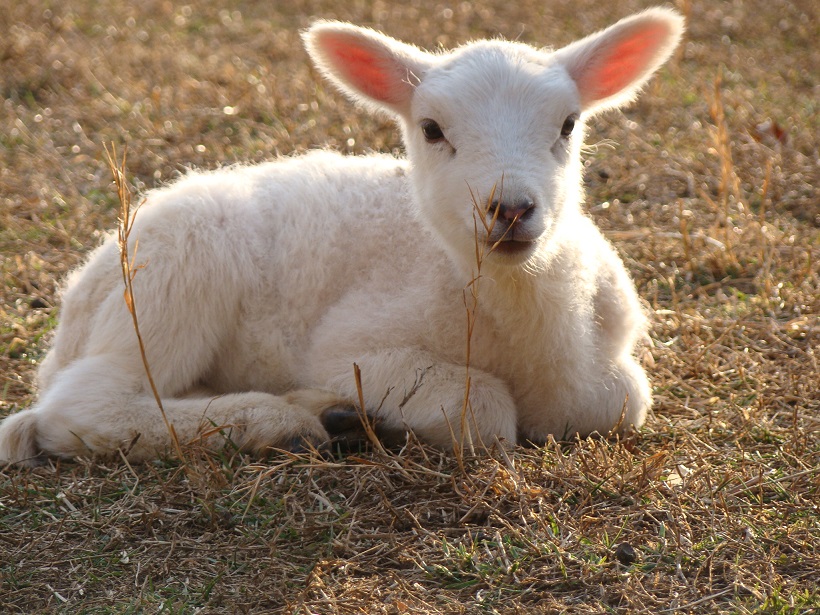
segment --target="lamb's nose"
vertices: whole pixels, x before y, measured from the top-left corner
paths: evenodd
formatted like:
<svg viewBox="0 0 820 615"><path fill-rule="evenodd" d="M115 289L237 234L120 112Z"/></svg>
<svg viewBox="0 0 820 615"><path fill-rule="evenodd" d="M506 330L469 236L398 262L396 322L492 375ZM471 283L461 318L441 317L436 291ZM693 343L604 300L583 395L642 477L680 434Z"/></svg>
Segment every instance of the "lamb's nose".
<svg viewBox="0 0 820 615"><path fill-rule="evenodd" d="M529 197L523 197L511 202L494 200L490 205L489 214L495 216L497 211L498 218L509 222L526 218L536 207L534 200Z"/></svg>

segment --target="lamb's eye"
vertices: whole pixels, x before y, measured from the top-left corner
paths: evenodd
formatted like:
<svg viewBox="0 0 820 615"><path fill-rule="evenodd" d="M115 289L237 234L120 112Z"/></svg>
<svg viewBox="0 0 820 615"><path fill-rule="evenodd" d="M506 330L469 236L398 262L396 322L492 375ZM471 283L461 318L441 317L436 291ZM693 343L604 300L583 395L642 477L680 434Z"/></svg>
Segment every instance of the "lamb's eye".
<svg viewBox="0 0 820 615"><path fill-rule="evenodd" d="M561 137L568 138L572 132L574 128L577 118L578 117L574 114L567 117L564 122L561 129Z"/></svg>
<svg viewBox="0 0 820 615"><path fill-rule="evenodd" d="M445 138L442 130L438 123L430 119L426 119L421 122L422 132L428 143L437 143L445 140Z"/></svg>

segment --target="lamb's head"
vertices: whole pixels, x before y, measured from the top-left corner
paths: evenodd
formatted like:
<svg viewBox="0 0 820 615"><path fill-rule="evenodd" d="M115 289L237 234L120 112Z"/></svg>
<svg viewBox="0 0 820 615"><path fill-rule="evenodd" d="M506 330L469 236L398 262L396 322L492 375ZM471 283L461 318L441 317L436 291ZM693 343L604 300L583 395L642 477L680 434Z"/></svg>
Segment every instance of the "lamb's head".
<svg viewBox="0 0 820 615"><path fill-rule="evenodd" d="M536 49L524 44L500 41L473 42L448 53L431 54L368 29L332 22L318 22L304 34L308 51L321 71L352 98L377 111L386 111L399 121L412 168L413 185L421 219L442 238L446 247L458 259L474 261L476 236L490 251L490 259L500 265L519 266L549 253L550 240L559 229L562 214L579 206L580 182L580 153L584 120L597 111L629 102L652 73L671 55L683 30L683 19L675 12L654 8L621 21L609 28L556 51Z"/></svg>

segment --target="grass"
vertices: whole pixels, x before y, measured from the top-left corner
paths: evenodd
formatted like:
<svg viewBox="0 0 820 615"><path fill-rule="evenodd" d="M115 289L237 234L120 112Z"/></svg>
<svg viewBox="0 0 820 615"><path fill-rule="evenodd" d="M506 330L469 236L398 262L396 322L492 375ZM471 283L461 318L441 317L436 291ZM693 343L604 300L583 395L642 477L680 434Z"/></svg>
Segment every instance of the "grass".
<svg viewBox="0 0 820 615"><path fill-rule="evenodd" d="M820 10L812 0L724 2L681 1L690 23L682 50L630 109L598 118L590 126L585 180L590 213L622 253L652 314L651 342L641 356L652 374L656 406L645 428L628 440L587 439L524 449L497 458L444 455L413 444L400 455L366 451L331 460L302 455L259 460L189 451L184 458L131 467L123 461L58 463L34 471L0 467L0 611L68 613L709 613L802 614L820 611L820 401L817 350L820 333L820 121L816 75ZM35 398L34 372L59 313L58 282L117 223L118 201L102 145L113 142L128 149L128 173L136 190L169 182L187 165L210 167L328 145L347 152L399 151L395 128L358 112L317 78L298 42L298 30L319 16L370 25L430 49L497 34L539 44L563 44L651 3L550 2L413 3L302 1L267 3L68 2L2 2L0 59L0 416L26 406Z"/></svg>

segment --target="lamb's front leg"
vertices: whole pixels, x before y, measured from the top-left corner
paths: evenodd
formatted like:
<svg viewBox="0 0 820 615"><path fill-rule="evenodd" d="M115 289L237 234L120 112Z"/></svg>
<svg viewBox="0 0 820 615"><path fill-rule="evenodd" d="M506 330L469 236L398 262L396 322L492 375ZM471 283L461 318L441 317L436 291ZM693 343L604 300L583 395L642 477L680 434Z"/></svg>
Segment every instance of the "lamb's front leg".
<svg viewBox="0 0 820 615"><path fill-rule="evenodd" d="M331 390L341 398L354 399L358 397L354 363L359 367L361 374L361 387L367 409L379 422L380 427L387 431L410 430L422 441L443 449L468 446L491 448L497 441L509 446L516 442L516 407L507 386L499 379L478 369L470 369L469 397L465 396L467 372L465 366L439 361L429 352L413 349L386 349L359 354L354 357L325 357L314 359L311 370L317 386Z"/></svg>

